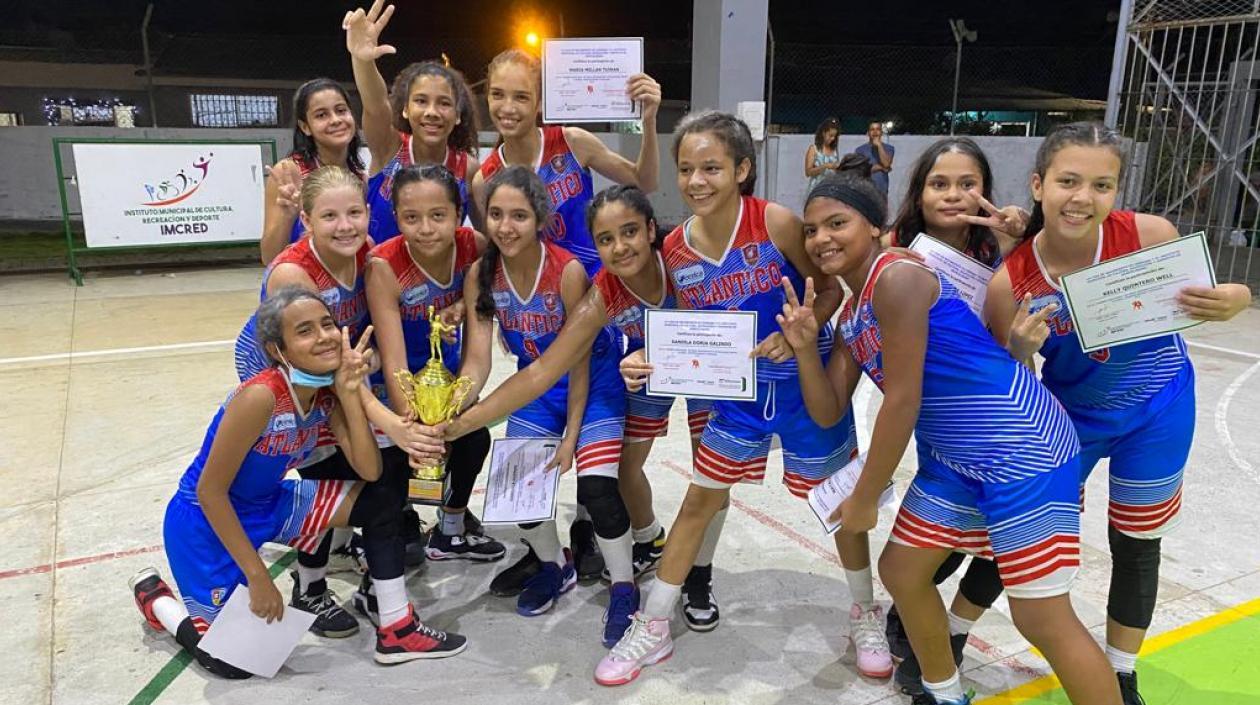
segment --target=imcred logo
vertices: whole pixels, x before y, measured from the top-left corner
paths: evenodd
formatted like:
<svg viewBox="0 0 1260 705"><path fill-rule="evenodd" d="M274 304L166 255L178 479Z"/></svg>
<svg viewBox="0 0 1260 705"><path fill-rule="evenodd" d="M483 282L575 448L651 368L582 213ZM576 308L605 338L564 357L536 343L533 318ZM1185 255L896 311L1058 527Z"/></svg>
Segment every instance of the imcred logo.
<svg viewBox="0 0 1260 705"><path fill-rule="evenodd" d="M200 156L194 160L189 168L180 169L176 174L155 184L144 183L143 188L149 200L140 203L149 207L162 207L176 204L192 196L206 180L213 152L207 156Z"/></svg>

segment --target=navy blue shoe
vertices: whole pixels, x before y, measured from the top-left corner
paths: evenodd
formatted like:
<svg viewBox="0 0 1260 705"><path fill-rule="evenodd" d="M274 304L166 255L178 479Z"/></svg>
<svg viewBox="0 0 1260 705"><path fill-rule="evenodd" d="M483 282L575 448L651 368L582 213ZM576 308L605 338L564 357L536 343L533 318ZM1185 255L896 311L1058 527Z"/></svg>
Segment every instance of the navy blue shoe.
<svg viewBox="0 0 1260 705"><path fill-rule="evenodd" d="M606 612L603 639L603 645L607 648L611 648L617 644L629 628L633 617L640 607L640 591L632 581L612 584L609 589L609 605Z"/></svg>
<svg viewBox="0 0 1260 705"><path fill-rule="evenodd" d="M517 602L517 613L523 616L535 616L543 614L550 610L561 595L573 589L577 581L577 575L571 559L562 567L554 562L543 563L538 573L527 580Z"/></svg>

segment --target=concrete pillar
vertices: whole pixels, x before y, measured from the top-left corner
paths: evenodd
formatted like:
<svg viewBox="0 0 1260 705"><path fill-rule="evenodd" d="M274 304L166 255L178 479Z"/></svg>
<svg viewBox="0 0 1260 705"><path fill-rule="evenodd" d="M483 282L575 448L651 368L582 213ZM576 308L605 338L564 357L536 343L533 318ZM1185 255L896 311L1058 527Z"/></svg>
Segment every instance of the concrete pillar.
<svg viewBox="0 0 1260 705"><path fill-rule="evenodd" d="M768 21L768 0L694 0L693 11L691 110L711 108L734 113L740 101L765 101L766 44Z"/></svg>

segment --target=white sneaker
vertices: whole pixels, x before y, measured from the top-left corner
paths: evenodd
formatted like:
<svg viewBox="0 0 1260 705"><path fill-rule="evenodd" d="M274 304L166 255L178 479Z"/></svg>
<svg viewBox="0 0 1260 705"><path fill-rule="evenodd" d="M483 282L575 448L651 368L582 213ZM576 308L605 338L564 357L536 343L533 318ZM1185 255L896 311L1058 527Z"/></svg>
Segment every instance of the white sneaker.
<svg viewBox="0 0 1260 705"><path fill-rule="evenodd" d="M655 664L667 659L673 654L673 648L668 619L650 619L641 612L637 612L632 619L630 627L622 638L598 664L595 673L595 681L601 685L610 686L626 684L637 678L644 666Z"/></svg>
<svg viewBox="0 0 1260 705"><path fill-rule="evenodd" d="M885 632L885 621L881 606L876 605L866 610L856 603L851 606L850 615L850 637L855 649L857 666L860 673L868 678L881 679L889 678L893 673L894 668Z"/></svg>

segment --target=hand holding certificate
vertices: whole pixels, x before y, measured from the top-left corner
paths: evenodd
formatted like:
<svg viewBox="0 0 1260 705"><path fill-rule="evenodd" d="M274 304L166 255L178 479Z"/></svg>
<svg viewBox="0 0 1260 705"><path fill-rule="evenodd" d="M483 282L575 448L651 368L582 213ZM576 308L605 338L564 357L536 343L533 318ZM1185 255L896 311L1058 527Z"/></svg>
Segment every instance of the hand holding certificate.
<svg viewBox="0 0 1260 705"><path fill-rule="evenodd" d="M821 523L829 536L835 533L841 528L840 521L832 521L831 517L841 505L855 490L863 468L866 455L862 454L809 491L807 498L809 506ZM880 496L879 507L887 507L895 504L897 497L895 487L890 483Z"/></svg>
<svg viewBox="0 0 1260 705"><path fill-rule="evenodd" d="M977 315L981 315L988 284L994 273L991 268L936 239L921 232L912 242L909 249L922 255L926 264L945 276L956 287L963 298Z"/></svg>
<svg viewBox="0 0 1260 705"><path fill-rule="evenodd" d="M560 475L558 470L549 468L561 441L557 438L498 438L493 443L482 520L487 525L517 524L553 520L556 515L556 498Z"/></svg>
<svg viewBox="0 0 1260 705"><path fill-rule="evenodd" d="M639 120L641 106L627 93L630 79L643 71L643 38L590 38L586 39L544 39L542 54L543 88L543 122L548 123L615 122Z"/></svg>
<svg viewBox="0 0 1260 705"><path fill-rule="evenodd" d="M711 311L648 309L646 313L645 334L646 357L653 370L647 381L648 394L711 399L756 400L756 360L749 355L756 345L756 313L749 311Z"/></svg>
<svg viewBox="0 0 1260 705"><path fill-rule="evenodd" d="M1088 353L1110 346L1154 338L1198 325L1204 321L1191 318L1178 301L1178 292L1187 287L1216 287L1215 278L1203 233L1197 233L1109 260L1063 276L1060 283L1083 351Z"/></svg>

